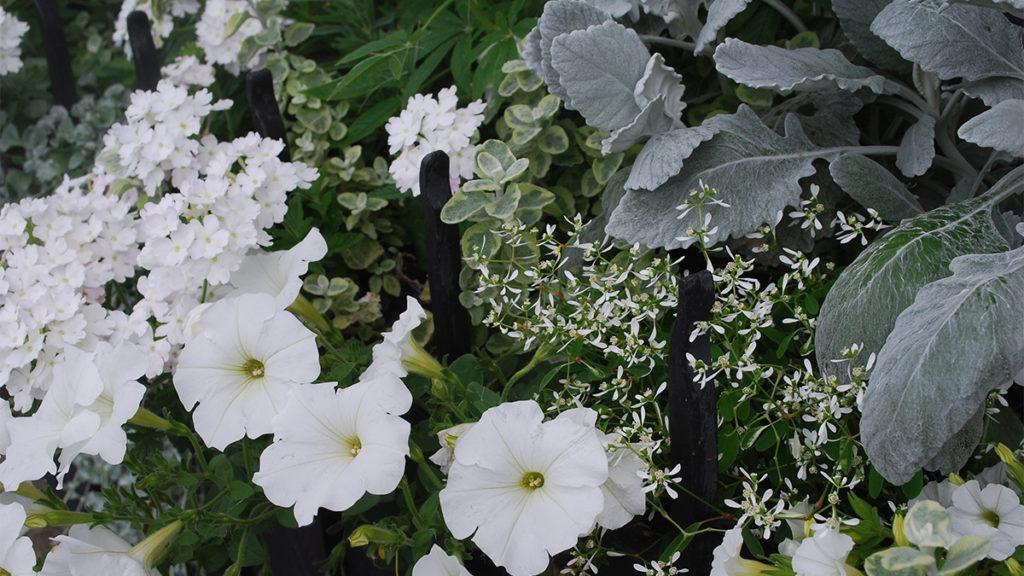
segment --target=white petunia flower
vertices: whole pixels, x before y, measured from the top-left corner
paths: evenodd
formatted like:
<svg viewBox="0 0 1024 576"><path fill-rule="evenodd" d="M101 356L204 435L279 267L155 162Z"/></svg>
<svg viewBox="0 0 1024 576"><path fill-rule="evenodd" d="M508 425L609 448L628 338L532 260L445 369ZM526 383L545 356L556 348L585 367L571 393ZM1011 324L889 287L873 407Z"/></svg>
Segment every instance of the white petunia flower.
<svg viewBox="0 0 1024 576"><path fill-rule="evenodd" d="M952 496L953 505L948 510L952 525L952 530L958 535L975 535L989 540L992 546L987 557L1001 562L1011 556L1018 546L1024 545L1024 508L1015 492L1004 486L997 484L989 484L982 489L977 480L971 480L955 489Z"/></svg>
<svg viewBox="0 0 1024 576"><path fill-rule="evenodd" d="M22 68L21 51L20 45L23 35L28 31L28 25L0 7L0 76L17 72Z"/></svg>
<svg viewBox="0 0 1024 576"><path fill-rule="evenodd" d="M260 456L260 466L252 481L262 487L268 500L281 507L293 507L298 525L310 524L320 507L339 512L348 509L366 493L382 495L392 492L398 485L404 473L405 459L409 452L410 425L401 418L386 413L381 409L375 388L361 384L337 391L333 382L297 387L289 394L287 404L274 421L274 441Z"/></svg>
<svg viewBox="0 0 1024 576"><path fill-rule="evenodd" d="M183 526L179 520L162 528L134 546L103 526L88 527L84 525L73 525L67 535L58 536L53 539L57 544L47 556L39 576L89 576L108 575L129 576L161 576L152 565L180 531Z"/></svg>
<svg viewBox="0 0 1024 576"><path fill-rule="evenodd" d="M393 324L391 330L382 334L383 340L372 349L373 361L360 378L360 382L365 382L380 389L378 393L385 408L390 414L401 415L408 411L412 404L412 395L401 379L411 372L431 378L438 378L442 376L442 369L439 363L422 348L413 338L412 333L426 317L426 313L417 300L407 296L407 308Z"/></svg>
<svg viewBox="0 0 1024 576"><path fill-rule="evenodd" d="M604 505L601 487L608 478L607 458L594 428L581 425L575 418L560 416L548 422L543 422L543 411L535 401L504 403L486 411L478 422L458 440L446 487L439 494L444 519L452 534L459 539L470 538L496 565L504 567L512 576L529 576L542 572L549 564L549 556L571 548L581 536L592 531Z"/></svg>
<svg viewBox="0 0 1024 576"><path fill-rule="evenodd" d="M72 348L66 350L64 359L53 368L53 382L39 408L32 416L11 419L8 424L11 443L6 452L6 458L0 465L0 483L12 491L22 482L40 479L46 474L56 474L59 487L73 460L79 454L98 455L110 464L121 464L126 450L127 437L122 427L138 410L146 388L136 380L144 375L146 368L146 355L139 347L125 344L114 348L104 343L92 354ZM53 454L60 448L59 467L54 465Z"/></svg>
<svg viewBox="0 0 1024 576"><path fill-rule="evenodd" d="M797 576L846 576L850 573L845 563L846 558L853 548L854 542L851 537L823 525L814 526L815 534L802 540L793 555L792 566Z"/></svg>
<svg viewBox="0 0 1024 576"><path fill-rule="evenodd" d="M303 240L290 249L273 252L257 251L246 256L237 270L232 274L229 282L236 290L232 295L243 293L264 293L274 296L279 308L284 309L291 305L299 294L302 286L302 277L308 270L309 263L322 259L327 254L327 244L317 228L313 228Z"/></svg>
<svg viewBox="0 0 1024 576"><path fill-rule="evenodd" d="M602 434L608 456L609 478L601 487L604 498L604 508L597 518L597 523L604 528L611 530L621 528L630 522L635 516L643 514L646 510L646 499L642 474L647 471L648 466L633 450L618 443L619 436L615 434Z"/></svg>
<svg viewBox="0 0 1024 576"><path fill-rule="evenodd" d="M35 574L34 568L36 559L31 540L27 537L21 535L27 515L25 509L17 503L0 504L0 573L7 574L11 576L29 576Z"/></svg>
<svg viewBox="0 0 1024 576"><path fill-rule="evenodd" d="M741 526L737 526L725 532L722 543L717 546L713 552L713 557L710 576L754 576L762 574L771 567L760 562L741 558L743 542Z"/></svg>
<svg viewBox="0 0 1024 576"><path fill-rule="evenodd" d="M465 434L475 423L463 423L440 431L437 435L441 448L430 456L429 460L438 466L446 475L453 461L455 448L458 438Z"/></svg>
<svg viewBox="0 0 1024 576"><path fill-rule="evenodd" d="M459 563L458 559L445 553L437 544L433 545L429 554L420 558L413 567L412 576L473 576L470 572Z"/></svg>
<svg viewBox="0 0 1024 576"><path fill-rule="evenodd" d="M320 374L319 355L314 334L289 312L280 310L273 296L265 294L246 294L216 302L204 311L196 327L199 333L184 346L172 381L186 410L198 406L193 414L195 429L208 445L219 450L247 435L250 439L272 432L271 421L283 408L290 390L299 385L312 383Z"/></svg>

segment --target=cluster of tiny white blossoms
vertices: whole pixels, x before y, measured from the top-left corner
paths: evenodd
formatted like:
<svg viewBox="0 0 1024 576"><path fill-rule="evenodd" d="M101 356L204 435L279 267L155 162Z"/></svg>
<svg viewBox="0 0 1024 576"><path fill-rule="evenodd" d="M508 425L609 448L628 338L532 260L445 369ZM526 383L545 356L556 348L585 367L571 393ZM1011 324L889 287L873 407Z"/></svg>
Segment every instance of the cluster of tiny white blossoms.
<svg viewBox="0 0 1024 576"><path fill-rule="evenodd" d="M0 76L11 74L19 71L22 67L21 50L20 44L23 36L28 31L28 25L0 7Z"/></svg>
<svg viewBox="0 0 1024 576"><path fill-rule="evenodd" d="M200 7L199 0L123 0L122 5L114 24L113 40L116 46L123 46L126 55L131 56L131 50L128 40L127 21L128 15L134 11L140 11L146 14L150 22L151 32L155 47L160 48L163 44L164 40L170 36L174 28L174 18L182 18L197 13Z"/></svg>
<svg viewBox="0 0 1024 576"><path fill-rule="evenodd" d="M119 197L97 190L85 190L83 179L65 181L52 195L5 205L0 212L0 335L0 383L14 400L16 409L24 411L49 388L52 368L64 351L72 347L91 349L101 340L144 340L153 336L144 318L103 308L105 286L109 281L121 282L135 274L135 261L139 252L137 222L130 216L137 198L132 192Z"/></svg>
<svg viewBox="0 0 1024 576"><path fill-rule="evenodd" d="M474 171L477 146L472 143L477 130L483 121L484 102L480 100L473 101L463 108L458 107L457 88L453 86L442 90L435 97L418 93L410 98L405 108L399 115L388 120L386 127L390 153L398 156L390 165L389 170L398 188L403 191L411 191L415 197L419 194L419 176L420 162L428 153L441 150L450 156L450 175L453 189L457 188L461 179L472 178Z"/></svg>
<svg viewBox="0 0 1024 576"><path fill-rule="evenodd" d="M483 322L522 342L525 349L530 350L539 342L551 348L552 353L560 352L576 342L600 350L605 357L626 367L653 366L656 358L664 352L667 342L657 328L657 320L676 306L677 284L671 261L665 257L640 258L642 251L637 245L621 252L609 241L585 241L583 220L578 214L569 224L564 242L558 239L560 233L554 225L548 225L538 240L541 258L532 264L528 259L503 266L479 252L467 256L467 265L479 271L473 291L486 300L489 310ZM517 247L527 244L526 235L533 233L526 226L513 222L494 232L503 245ZM617 401L620 393L612 381L607 392ZM579 268L569 266L577 257Z"/></svg>
<svg viewBox="0 0 1024 576"><path fill-rule="evenodd" d="M866 246L869 240L867 234L869 230L877 232L890 227L884 223L876 210L868 207L866 215L856 212L839 210L834 213L834 217L829 221L830 233L834 234L839 243L845 244L857 240L862 246ZM812 184L809 188L810 197L801 199L799 206L788 213L794 226L798 226L812 235L823 230L822 218L827 216L828 209L823 201L818 197L820 190L818 185Z"/></svg>
<svg viewBox="0 0 1024 576"><path fill-rule="evenodd" d="M215 79L213 67L201 61L196 56L189 55L178 57L170 63L165 65L161 68L161 76L176 85L186 87L196 86L206 88L213 84Z"/></svg>
<svg viewBox="0 0 1024 576"><path fill-rule="evenodd" d="M220 65L233 74L237 74L242 70L251 69L257 65L266 49L262 48L244 62L239 61L245 39L258 35L267 28L267 24L257 17L252 2L245 0L208 0L196 26L197 44L204 52L208 62Z"/></svg>

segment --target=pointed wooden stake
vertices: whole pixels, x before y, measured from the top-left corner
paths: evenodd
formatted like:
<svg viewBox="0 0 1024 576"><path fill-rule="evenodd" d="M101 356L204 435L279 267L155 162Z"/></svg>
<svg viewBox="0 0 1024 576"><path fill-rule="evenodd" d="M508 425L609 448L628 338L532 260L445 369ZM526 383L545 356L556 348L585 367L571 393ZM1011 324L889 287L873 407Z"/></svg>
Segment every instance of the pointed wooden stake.
<svg viewBox="0 0 1024 576"><path fill-rule="evenodd" d="M150 20L144 12L136 10L127 15L127 28L134 64L136 79L136 89L150 91L155 90L161 77L159 57L152 35Z"/></svg>
<svg viewBox="0 0 1024 576"><path fill-rule="evenodd" d="M279 157L285 161L290 161L290 154L288 150L287 132L275 97L272 73L267 69L257 69L249 72L246 77L245 91L248 102L253 114L257 131L264 137L282 141L285 145Z"/></svg>
<svg viewBox="0 0 1024 576"><path fill-rule="evenodd" d="M55 0L34 0L40 17L41 26L51 85L51 91L57 103L70 110L71 106L77 101L78 96L63 24L60 18Z"/></svg>

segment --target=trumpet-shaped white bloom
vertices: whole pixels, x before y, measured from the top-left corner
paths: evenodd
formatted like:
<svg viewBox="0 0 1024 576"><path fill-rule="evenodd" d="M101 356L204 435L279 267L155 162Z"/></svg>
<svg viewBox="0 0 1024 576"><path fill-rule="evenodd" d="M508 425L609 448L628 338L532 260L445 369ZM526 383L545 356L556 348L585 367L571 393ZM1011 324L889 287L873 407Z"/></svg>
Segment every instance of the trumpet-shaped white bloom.
<svg viewBox="0 0 1024 576"><path fill-rule="evenodd" d="M437 465L446 474L447 474L454 459L454 453L458 438L467 432L475 423L463 423L440 431L437 435L438 441L440 445L440 449L430 456L430 461Z"/></svg>
<svg viewBox="0 0 1024 576"><path fill-rule="evenodd" d="M17 72L21 69L22 65L20 44L23 36L28 29L28 25L0 7L0 76Z"/></svg>
<svg viewBox="0 0 1024 576"><path fill-rule="evenodd" d="M388 414L381 408L376 388L361 384L337 391L333 382L296 387L289 395L286 406L274 420L274 441L261 455L259 469L252 480L262 487L268 500L282 507L294 506L294 514L299 525L310 524L320 507L339 512L348 509L366 493L381 495L390 493L397 487L404 473L405 459L409 452L410 425L401 418Z"/></svg>
<svg viewBox="0 0 1024 576"><path fill-rule="evenodd" d="M383 340L373 347L373 360L360 378L360 382L364 382L379 389L379 395L384 407L390 414L401 415L408 411L412 404L412 395L401 379L408 375L410 371L431 377L440 377L441 367L413 338L412 333L426 317L426 313L417 300L407 296L407 307L392 326L391 330L382 334Z"/></svg>
<svg viewBox="0 0 1024 576"><path fill-rule="evenodd" d="M247 435L252 438L272 432L271 421L284 407L289 391L298 385L307 384L316 379L320 372L319 356L314 334L290 313L279 309L273 296L262 294L246 294L216 302L204 311L195 329L199 332L184 347L173 379L175 388L187 410L199 405L193 414L195 430L208 445L220 450Z"/></svg>
<svg viewBox="0 0 1024 576"><path fill-rule="evenodd" d="M147 568L139 554L133 553L133 546L106 528L99 526L91 528L84 525L76 525L71 527L69 534L55 537L56 546L46 557L39 576L89 576L108 575L129 576L159 576L159 571Z"/></svg>
<svg viewBox="0 0 1024 576"><path fill-rule="evenodd" d="M561 416L544 423L542 409L533 400L501 404L486 411L479 421L458 440L446 487L440 492L440 502L445 522L454 536L461 539L471 537L481 550L513 576L527 576L541 573L549 564L549 556L571 548L581 536L592 531L605 503L600 486L608 480L607 457L593 427L582 426L576 418Z"/></svg>
<svg viewBox="0 0 1024 576"><path fill-rule="evenodd" d="M972 535L981 537L990 541L992 546L987 556L993 560L1002 561L1012 555L1018 546L1024 545L1024 509L1017 494L1005 486L998 484L989 484L982 489L977 480L972 480L954 489L952 497L953 506L948 509L954 533L961 535Z"/></svg>
<svg viewBox="0 0 1024 576"><path fill-rule="evenodd" d="M309 263L322 259L327 254L327 244L317 228L313 228L302 241L290 249L273 252L256 251L246 256L239 267L231 276L229 283L236 289L236 293L263 293L273 295L279 308L284 309L291 305L299 294L302 286L302 277L308 270Z"/></svg>
<svg viewBox="0 0 1024 576"><path fill-rule="evenodd" d="M412 576L473 576L470 572L459 563L458 559L445 553L437 544L433 545L429 554L420 558L413 567Z"/></svg>
<svg viewBox="0 0 1024 576"><path fill-rule="evenodd" d="M851 537L823 525L813 527L814 533L813 537L804 538L794 552L792 559L792 566L797 576L846 576L848 572L845 560L855 544Z"/></svg>
<svg viewBox="0 0 1024 576"><path fill-rule="evenodd" d="M629 523L635 516L643 514L646 510L646 498L642 473L647 471L648 466L633 450L618 443L619 436L615 434L599 434L605 444L608 458L609 478L601 487L604 498L604 507L597 519L598 524L607 529L618 529Z"/></svg>
<svg viewBox="0 0 1024 576"><path fill-rule="evenodd" d="M146 372L146 355L138 347L126 344L116 347L105 344L92 354L71 348L65 352L65 358L54 367L52 385L37 411L31 416L11 419L7 425L11 443L0 466L0 482L9 489L15 489L21 482L39 479L48 473L55 474L60 485L74 458L80 454L98 455L110 464L121 464L126 450L127 437L122 427L138 410L146 388L136 380ZM54 465L53 455L60 448L59 467Z"/></svg>
<svg viewBox="0 0 1024 576"><path fill-rule="evenodd" d="M5 573L11 576L29 576L35 574L34 567L36 560L31 541L28 537L20 536L27 516L24 508L18 502L8 504L0 504L0 573Z"/></svg>
<svg viewBox="0 0 1024 576"><path fill-rule="evenodd" d="M710 576L753 576L762 574L764 570L771 567L759 562L745 559L741 557L743 543L742 532L742 526L737 526L725 532L722 542L714 549Z"/></svg>

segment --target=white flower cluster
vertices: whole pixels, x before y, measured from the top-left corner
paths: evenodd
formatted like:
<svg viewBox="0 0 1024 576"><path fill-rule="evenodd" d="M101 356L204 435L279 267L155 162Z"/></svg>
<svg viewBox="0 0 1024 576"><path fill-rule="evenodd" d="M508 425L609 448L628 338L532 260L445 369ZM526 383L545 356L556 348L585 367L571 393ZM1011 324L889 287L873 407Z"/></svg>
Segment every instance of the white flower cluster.
<svg viewBox="0 0 1024 576"><path fill-rule="evenodd" d="M161 76L176 85L186 87L194 86L206 88L212 85L215 79L213 67L199 60L196 56L189 55L187 56L180 56L170 63L165 65L161 69Z"/></svg>
<svg viewBox="0 0 1024 576"><path fill-rule="evenodd" d="M52 196L5 205L0 212L0 346L0 386L6 387L18 410L25 411L49 389L52 368L64 351L72 347L90 350L101 340L142 342L152 335L144 318L107 310L102 306L105 285L110 281L121 282L135 274L135 260L139 253L137 224L129 214L135 206L135 195L113 196L100 191L83 191L83 179L64 182Z"/></svg>
<svg viewBox="0 0 1024 576"><path fill-rule="evenodd" d="M458 108L457 90L455 86L440 90L437 97L420 94L412 96L404 109L399 115L388 120L386 127L390 153L399 155L390 165L389 170L399 189L403 191L411 191L414 196L419 195L419 170L422 159L431 152L441 150L450 156L450 176L453 190L457 188L461 179L467 179L473 176L477 146L472 142L477 130L483 121L484 102L480 100L473 101L463 108Z"/></svg>
<svg viewBox="0 0 1024 576"><path fill-rule="evenodd" d="M20 44L23 36L28 31L28 25L0 7L0 77L17 72L21 69L22 65Z"/></svg>
<svg viewBox="0 0 1024 576"><path fill-rule="evenodd" d="M261 49L244 62L239 61L245 39L258 35L265 30L265 24L256 15L251 2L244 0L208 0L199 21L196 26L197 44L204 52L208 62L222 65L226 70L237 75L241 70L256 67L265 49Z"/></svg>
<svg viewBox="0 0 1024 576"><path fill-rule="evenodd" d="M169 37L174 28L174 18L181 18L198 12L200 5L199 0L123 0L122 5L114 24L113 42L118 46L123 46L126 55L131 56L131 50L128 40L127 19L129 14L134 11L140 11L146 14L150 22L154 45L159 49L163 44L164 39Z"/></svg>

